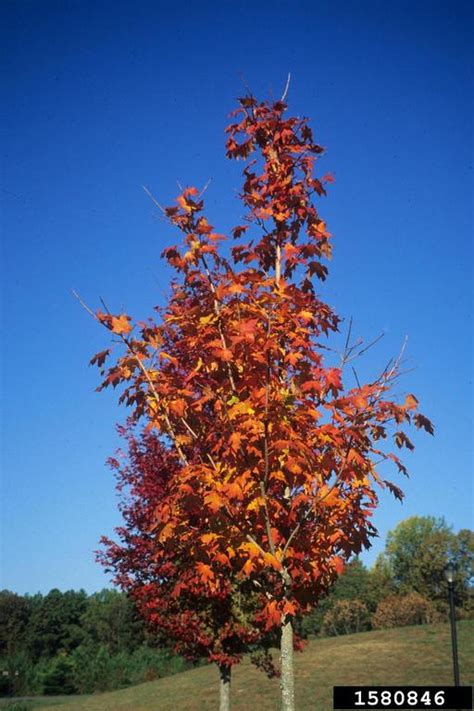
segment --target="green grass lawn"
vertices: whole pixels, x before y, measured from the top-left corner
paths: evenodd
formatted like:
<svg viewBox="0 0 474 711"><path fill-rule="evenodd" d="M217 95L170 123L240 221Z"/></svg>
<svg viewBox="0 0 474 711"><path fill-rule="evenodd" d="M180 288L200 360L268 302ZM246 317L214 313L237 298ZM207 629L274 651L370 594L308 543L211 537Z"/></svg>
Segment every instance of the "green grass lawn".
<svg viewBox="0 0 474 711"><path fill-rule="evenodd" d="M303 653L296 654L296 695L298 711L330 711L332 707L332 686L337 685L452 685L451 639L449 625L434 625L375 631L340 637L310 640ZM90 696L77 696L34 700L29 708L50 711L213 711L218 708L218 677L216 667L209 665L155 681L118 691ZM279 683L277 679L270 680L246 660L234 668L232 684L232 711L277 711L279 707ZM461 621L458 626L461 684L474 686L474 621Z"/></svg>

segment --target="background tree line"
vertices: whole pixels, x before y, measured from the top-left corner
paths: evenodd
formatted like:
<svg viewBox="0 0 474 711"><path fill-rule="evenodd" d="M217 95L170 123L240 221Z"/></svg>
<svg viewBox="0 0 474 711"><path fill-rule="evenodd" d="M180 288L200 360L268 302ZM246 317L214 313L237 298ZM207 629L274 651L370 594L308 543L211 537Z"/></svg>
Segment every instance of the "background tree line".
<svg viewBox="0 0 474 711"><path fill-rule="evenodd" d="M126 594L113 590L105 590L88 596L84 590L62 592L54 588L46 595L21 596L7 590L0 591L0 687L2 695L19 695L89 693L124 687L171 674L189 668L189 664L166 647L160 646L149 636L132 602Z"/></svg>
<svg viewBox="0 0 474 711"><path fill-rule="evenodd" d="M113 590L105 590L88 596L84 590L61 592L54 588L46 596L41 594L21 596L6 590L0 592L0 694L6 695L89 693L123 687L185 670L191 665L148 633L131 600L123 593ZM454 534L442 518L412 517L400 523L388 536L385 549L370 570L358 558L350 562L328 596L322 600L314 612L299 621L299 631L304 635L338 635L379 628L447 621L447 584L442 573L449 559L456 567L456 606L460 617L474 617L473 586L474 532L466 529Z"/></svg>

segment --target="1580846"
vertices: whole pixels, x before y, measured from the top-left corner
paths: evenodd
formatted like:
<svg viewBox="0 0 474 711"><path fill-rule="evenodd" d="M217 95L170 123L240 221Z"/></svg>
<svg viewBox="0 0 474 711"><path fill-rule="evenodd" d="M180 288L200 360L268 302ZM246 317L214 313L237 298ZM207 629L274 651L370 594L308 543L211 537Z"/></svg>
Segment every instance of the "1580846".
<svg viewBox="0 0 474 711"><path fill-rule="evenodd" d="M445 704L445 692L441 690L431 695L430 691L425 691L420 695L418 691L413 689L406 691L399 689L392 692L388 690L379 691L375 690L369 690L366 694L361 690L355 692L356 699L355 706L362 707L373 707L377 706L390 707L416 706L420 703L429 708L433 706L443 708Z"/></svg>
<svg viewBox="0 0 474 711"><path fill-rule="evenodd" d="M405 687L387 686L383 687L353 686L334 686L333 709L404 709L414 709L428 711L436 711L440 709L446 709L472 711L472 687L464 686L452 686L448 687L432 686L419 686Z"/></svg>

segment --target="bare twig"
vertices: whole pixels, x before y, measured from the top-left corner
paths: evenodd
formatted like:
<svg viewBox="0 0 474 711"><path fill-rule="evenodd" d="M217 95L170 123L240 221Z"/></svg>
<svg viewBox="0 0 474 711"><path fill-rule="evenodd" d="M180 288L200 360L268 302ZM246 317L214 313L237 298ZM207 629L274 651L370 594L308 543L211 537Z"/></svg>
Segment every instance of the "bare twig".
<svg viewBox="0 0 474 711"><path fill-rule="evenodd" d="M239 72L238 75L244 87L250 96L252 95L252 92L242 72Z"/></svg>
<svg viewBox="0 0 474 711"><path fill-rule="evenodd" d="M350 319L348 331L344 348L343 360L344 360L346 355L348 352L349 345L352 328L353 320L353 319L352 315Z"/></svg>
<svg viewBox="0 0 474 711"><path fill-rule="evenodd" d="M352 317L351 319L349 329L345 344L343 353L341 357L341 368L353 360L361 356L382 339L385 335L383 332L365 346L356 352L356 349L364 343L361 337L351 345L349 345L349 340L352 327Z"/></svg>
<svg viewBox="0 0 474 711"><path fill-rule="evenodd" d="M310 507L303 517L298 523L290 535L283 549L281 559L283 563L287 551L292 541L299 531L302 525L310 515L312 509Z"/></svg>
<svg viewBox="0 0 474 711"><path fill-rule="evenodd" d="M287 96L290 84L291 78L291 74L289 71L288 75L284 91L282 95L280 101L284 103Z"/></svg>
<svg viewBox="0 0 474 711"><path fill-rule="evenodd" d="M379 379L382 382L387 382L393 378L398 372L400 364L401 364L408 340L408 336L406 336L403 343L399 354L393 362L393 364L388 371L389 364L386 368L381 375Z"/></svg>
<svg viewBox="0 0 474 711"><path fill-rule="evenodd" d="M189 432L196 440L198 439L198 435L197 434L191 427L184 417L181 417L181 420L183 424Z"/></svg>
<svg viewBox="0 0 474 711"><path fill-rule="evenodd" d="M199 199L205 193L209 186L212 180L212 178L210 177L203 188L199 194Z"/></svg>
<svg viewBox="0 0 474 711"><path fill-rule="evenodd" d="M259 551L260 551L262 555L266 555L266 551L262 548L256 540L251 534L247 534L246 536L247 540L257 547Z"/></svg>
<svg viewBox="0 0 474 711"><path fill-rule="evenodd" d="M359 388L360 389L361 387L359 379L357 375L357 373L354 367L352 365L352 370L356 381Z"/></svg>
<svg viewBox="0 0 474 711"><path fill-rule="evenodd" d="M165 210L156 199L147 187L143 185L142 187L143 189L153 202L161 211L166 217L168 217Z"/></svg>
<svg viewBox="0 0 474 711"><path fill-rule="evenodd" d="M408 336L406 336L403 343L399 354L395 360L391 359L389 361L380 375L374 382L373 385L379 384L379 390L373 394L373 402L376 402L384 390L386 384L396 379L401 374L399 368L402 361L408 340Z"/></svg>
<svg viewBox="0 0 474 711"><path fill-rule="evenodd" d="M99 297L99 299L103 307L108 315L110 315L110 311L105 302L103 298L101 297Z"/></svg>
<svg viewBox="0 0 474 711"><path fill-rule="evenodd" d="M99 321L99 320L96 314L90 308L81 298L78 293L74 290L72 290L72 293L77 300L78 300L81 305L95 320Z"/></svg>
<svg viewBox="0 0 474 711"><path fill-rule="evenodd" d="M368 350L383 338L385 334L383 332L355 355L358 356L356 357L360 356Z"/></svg>
<svg viewBox="0 0 474 711"><path fill-rule="evenodd" d="M265 521L267 536L271 553L275 556L275 548L271 531L271 525L265 486L263 481L260 481L260 487L261 495L264 503Z"/></svg>

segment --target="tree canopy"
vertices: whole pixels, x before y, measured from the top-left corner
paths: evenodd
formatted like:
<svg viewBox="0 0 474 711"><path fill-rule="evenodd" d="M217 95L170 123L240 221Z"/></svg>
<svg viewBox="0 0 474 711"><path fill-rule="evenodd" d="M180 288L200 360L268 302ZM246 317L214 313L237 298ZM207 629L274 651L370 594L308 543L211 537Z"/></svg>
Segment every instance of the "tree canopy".
<svg viewBox="0 0 474 711"><path fill-rule="evenodd" d="M389 532L383 557L387 561L391 575L398 590L403 592L413 590L432 599L446 599L447 585L444 575L444 570L449 562L455 565L455 591L459 605L465 602L469 594L474 575L474 532L464 529L455 534L442 517L426 516L413 516L399 523L393 531Z"/></svg>
<svg viewBox="0 0 474 711"><path fill-rule="evenodd" d="M133 421L144 420L148 431L158 431L163 465L156 471L162 493L145 536L161 550L165 542L170 566L185 554L186 564L175 602L185 605L186 592L198 588L207 598L221 594L231 580L242 580L260 599L255 621L266 630L281 630L282 708L293 709L293 619L311 609L338 577L349 557L369 546L376 531L371 519L379 488L387 488L400 500L403 495L399 487L381 475L378 463L392 461L403 474L406 470L393 448L414 448L403 427L410 423L433 434L432 423L418 411L418 399L410 393L400 403L388 398L399 371L400 359L395 359L369 382L349 384L346 365L365 349L348 334L344 352L335 363L329 358L325 339L339 329L340 317L317 295L316 282L327 278L332 238L316 206L333 177L315 175L316 162L323 152L305 118L286 116L286 102L262 102L249 95L241 99L227 130L227 157L245 160L241 197L245 218L232 231L231 259L224 257L219 245L226 238L217 232L205 214L203 192L192 186L183 190L173 206L160 209L181 234L181 243L162 252L176 273L167 305L146 321L134 323L128 314L97 311L94 318L113 333L123 350L112 355L110 348L93 357L105 377L100 388L122 385L120 400L130 408Z"/></svg>

